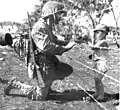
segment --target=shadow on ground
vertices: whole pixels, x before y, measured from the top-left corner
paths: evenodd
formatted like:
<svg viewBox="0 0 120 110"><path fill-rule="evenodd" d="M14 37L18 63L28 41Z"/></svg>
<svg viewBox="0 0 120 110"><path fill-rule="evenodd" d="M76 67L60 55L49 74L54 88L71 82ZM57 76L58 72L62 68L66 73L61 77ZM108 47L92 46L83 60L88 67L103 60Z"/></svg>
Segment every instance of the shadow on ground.
<svg viewBox="0 0 120 110"><path fill-rule="evenodd" d="M74 90L69 90L62 92L58 92L51 90L50 94L47 99L48 100L53 100L63 102L63 103L69 101L74 101L78 100L83 101L83 98L89 96L82 90L76 90L72 89ZM62 79L61 80L68 76L73 72L73 68L69 65L65 63L61 62L59 66L58 67L57 66L55 70L56 74L56 80L58 79ZM105 93L105 97L103 101L102 99L101 102L105 102L110 101L114 99L119 99L119 93L113 94L111 94ZM25 97L25 95L15 94L11 94L8 96L17 97ZM0 82L4 84L5 84L9 81L7 80L5 80L1 78L0 77ZM95 92L91 91L87 91L88 93L92 94ZM92 100L91 100L92 102L94 101Z"/></svg>
<svg viewBox="0 0 120 110"><path fill-rule="evenodd" d="M88 96L83 90L79 90L75 91L77 90L66 91L62 92L62 93L54 91L51 90L51 92L47 99L45 100L47 101L51 100L55 101L59 101L61 103L65 103L69 101L83 101L83 97L84 98ZM111 94L105 93L105 97L104 100L98 101L101 102L105 102L113 100L118 100L119 98L119 93L113 94ZM16 97L27 97L25 95L21 94L9 94L9 96ZM95 92L91 91L87 91L88 93L92 94ZM94 102L94 100L89 100L89 102Z"/></svg>
<svg viewBox="0 0 120 110"><path fill-rule="evenodd" d="M74 101L79 100L83 101L83 98L89 96L82 90L72 90L68 91L65 91L61 93L55 91L51 91L51 94L49 95L47 100L53 100L68 101ZM105 102L115 99L119 99L119 93L113 94L111 94L105 93L105 97L104 100L99 101L101 102ZM92 91L86 91L92 95L94 92ZM93 100L90 101L93 102Z"/></svg>

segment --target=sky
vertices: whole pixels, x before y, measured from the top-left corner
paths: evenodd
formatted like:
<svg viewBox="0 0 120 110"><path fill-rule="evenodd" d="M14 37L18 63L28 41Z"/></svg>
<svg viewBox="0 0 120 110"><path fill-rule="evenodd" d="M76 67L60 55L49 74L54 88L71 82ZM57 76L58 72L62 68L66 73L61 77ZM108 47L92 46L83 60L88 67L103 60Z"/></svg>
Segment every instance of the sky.
<svg viewBox="0 0 120 110"><path fill-rule="evenodd" d="M111 13L107 14L106 15L102 17L101 23L104 24L108 25L109 26L116 26L116 23L113 16L113 15L112 11ZM113 5L113 9L115 13L115 17L118 18L119 18L117 21L118 23L119 28L120 26L120 4L120 0L113 0L112 5Z"/></svg>
<svg viewBox="0 0 120 110"><path fill-rule="evenodd" d="M34 7L34 5L39 4L39 0L1 0L0 3L0 22L5 21L10 21L21 22L19 23L23 22L23 19L27 18L27 12L31 13L29 12L33 11Z"/></svg>
<svg viewBox="0 0 120 110"><path fill-rule="evenodd" d="M40 3L39 0L1 0L0 3L0 22L3 21L13 21L22 23L23 21L23 19L27 18L27 12L29 12L33 11L34 7L35 4L39 4ZM115 25L115 22L113 18L113 17L112 13L111 15L107 15L103 18L102 22L103 20L103 23L108 24ZM118 14L120 11L120 7L117 6L120 6L120 0L113 0L113 5L115 6L117 5L115 12L117 15L115 16L118 16ZM120 19L119 20L120 22ZM120 26L120 23L119 24Z"/></svg>

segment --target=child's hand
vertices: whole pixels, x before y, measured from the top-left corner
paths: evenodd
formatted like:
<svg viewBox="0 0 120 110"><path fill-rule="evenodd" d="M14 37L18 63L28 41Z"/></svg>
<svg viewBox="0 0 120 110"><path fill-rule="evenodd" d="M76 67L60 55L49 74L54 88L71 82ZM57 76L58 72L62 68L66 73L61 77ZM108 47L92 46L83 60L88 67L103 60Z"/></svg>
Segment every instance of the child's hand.
<svg viewBox="0 0 120 110"><path fill-rule="evenodd" d="M107 45L106 40L102 40L100 41L94 45L92 43L88 42L89 47L93 50L97 50L101 48L102 47L108 47L108 43Z"/></svg>

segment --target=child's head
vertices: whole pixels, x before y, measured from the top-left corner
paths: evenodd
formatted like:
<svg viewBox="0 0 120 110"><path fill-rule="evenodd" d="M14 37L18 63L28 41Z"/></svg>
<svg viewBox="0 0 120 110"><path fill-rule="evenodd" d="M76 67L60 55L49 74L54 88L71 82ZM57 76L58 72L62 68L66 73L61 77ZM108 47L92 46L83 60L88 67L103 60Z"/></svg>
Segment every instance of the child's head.
<svg viewBox="0 0 120 110"><path fill-rule="evenodd" d="M95 40L96 42L100 40L106 39L106 35L107 35L109 31L109 27L103 24L99 24L99 26L98 24L94 30L94 34Z"/></svg>

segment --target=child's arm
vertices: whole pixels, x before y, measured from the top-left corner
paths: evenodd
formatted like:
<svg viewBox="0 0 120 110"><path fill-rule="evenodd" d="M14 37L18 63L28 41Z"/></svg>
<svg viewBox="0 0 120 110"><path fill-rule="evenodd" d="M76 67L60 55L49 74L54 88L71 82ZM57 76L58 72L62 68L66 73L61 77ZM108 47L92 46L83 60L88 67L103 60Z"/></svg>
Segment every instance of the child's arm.
<svg viewBox="0 0 120 110"><path fill-rule="evenodd" d="M89 42L88 44L91 48L93 50L99 50L101 48L99 47L104 47L108 48L108 44L106 40L102 40L100 41L94 45L93 44Z"/></svg>
<svg viewBox="0 0 120 110"><path fill-rule="evenodd" d="M99 42L94 45L94 47L108 47L108 42L105 40L100 40Z"/></svg>

